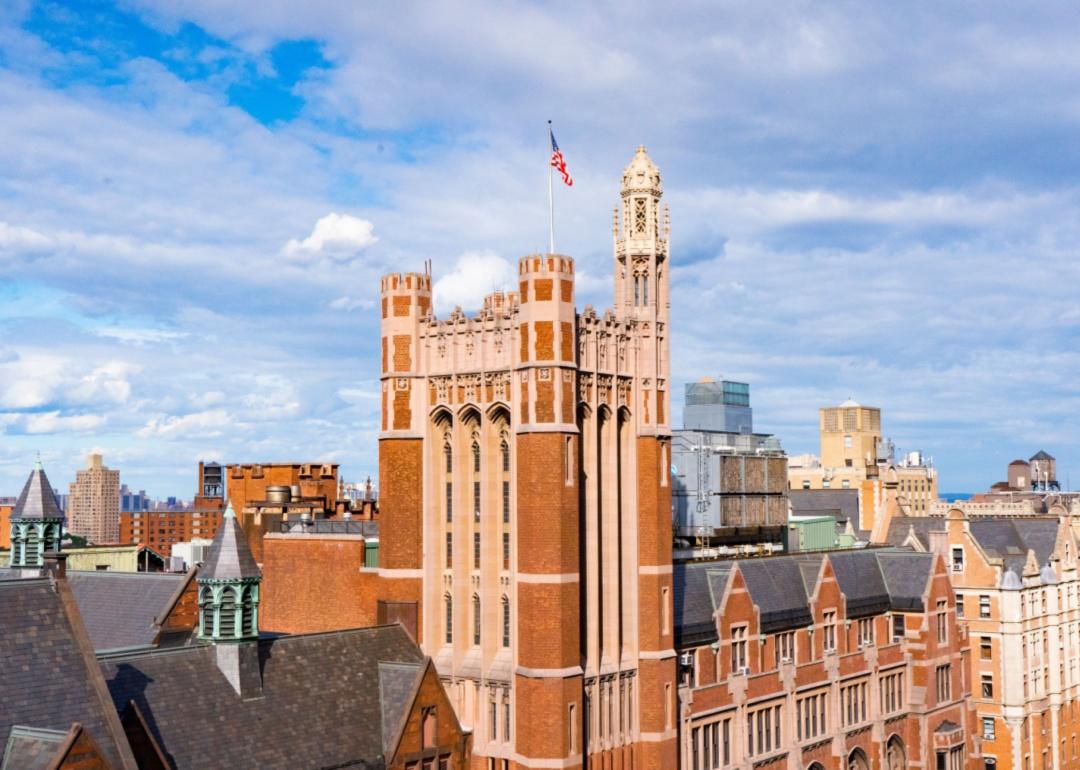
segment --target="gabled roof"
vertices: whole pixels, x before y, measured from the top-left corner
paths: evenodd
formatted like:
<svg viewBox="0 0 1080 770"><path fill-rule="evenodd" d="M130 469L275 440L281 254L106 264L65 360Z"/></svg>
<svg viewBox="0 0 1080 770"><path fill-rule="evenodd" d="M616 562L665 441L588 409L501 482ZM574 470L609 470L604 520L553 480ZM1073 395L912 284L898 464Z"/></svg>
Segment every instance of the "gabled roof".
<svg viewBox="0 0 1080 770"><path fill-rule="evenodd" d="M929 549L930 532L946 531L946 522L943 518L922 516L893 516L889 523L889 528L886 534L886 543L895 546L900 546L904 544L912 530L924 549Z"/></svg>
<svg viewBox="0 0 1080 770"><path fill-rule="evenodd" d="M11 728L0 764L0 770L46 770L65 742L68 736L68 731L40 729L19 725Z"/></svg>
<svg viewBox="0 0 1080 770"><path fill-rule="evenodd" d="M743 575L751 599L759 610L762 634L808 626L812 621L810 604L824 559L829 559L839 587L845 597L848 617L855 618L890 611L917 611L922 609L923 598L935 558L933 554L897 548L881 549L875 548L785 555L718 562L683 562L674 564L675 608L675 626L678 648L685 648L713 642L717 639L714 615L720 608L724 590L735 568Z"/></svg>
<svg viewBox="0 0 1080 770"><path fill-rule="evenodd" d="M404 682L412 665L422 670L426 658L403 629L397 624L336 632L260 639L257 644L262 682L261 697L242 699L217 666L214 644L101 657L101 665L117 711L134 701L156 742L172 760L175 770L212 767L382 767L385 748L384 723L394 715L401 722ZM387 668L386 664L404 664L404 668Z"/></svg>
<svg viewBox="0 0 1080 770"><path fill-rule="evenodd" d="M1033 551L1038 565L1045 565L1049 560L1055 546L1060 522L1054 517L1012 518L977 518L970 522L971 535L989 557L1002 559L1006 569L1022 574L1029 550Z"/></svg>
<svg viewBox="0 0 1080 770"><path fill-rule="evenodd" d="M245 535L236 517L230 501L227 507L220 527L213 540L199 575L200 580L234 580L261 577L261 572L252 554Z"/></svg>
<svg viewBox="0 0 1080 770"><path fill-rule="evenodd" d="M60 509L48 479L39 461L30 474L24 486L10 515L10 519L63 519L64 515Z"/></svg>
<svg viewBox="0 0 1080 770"><path fill-rule="evenodd" d="M99 652L113 649L152 646L160 632L154 621L165 611L179 589L186 583L188 575L182 574L144 573L130 573L107 571L68 571L67 577L95 651Z"/></svg>
<svg viewBox="0 0 1080 770"><path fill-rule="evenodd" d="M382 702L382 732L384 752L390 752L398 737L402 722L416 687L418 678L422 675L424 668L419 662L398 663L390 662L379 662L378 669L380 695Z"/></svg>
<svg viewBox="0 0 1080 770"><path fill-rule="evenodd" d="M134 768L134 763L72 597L63 581L32 579L0 581L0 691L3 695L0 711L0 745L6 745L14 726L21 725L40 730L68 731L76 721L94 738L109 766ZM30 751L24 744L18 751Z"/></svg>

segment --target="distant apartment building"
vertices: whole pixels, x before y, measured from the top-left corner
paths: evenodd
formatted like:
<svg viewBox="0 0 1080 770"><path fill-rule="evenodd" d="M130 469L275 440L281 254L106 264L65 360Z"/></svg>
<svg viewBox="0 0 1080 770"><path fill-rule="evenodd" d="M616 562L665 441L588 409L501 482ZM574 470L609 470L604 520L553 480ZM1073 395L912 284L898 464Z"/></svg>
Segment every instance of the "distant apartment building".
<svg viewBox="0 0 1080 770"><path fill-rule="evenodd" d="M899 503L904 511L916 515L927 515L931 503L937 499L937 473L920 451L909 452L897 461L892 443L882 438L881 410L849 400L837 407L822 408L819 414L820 456L807 454L790 457L788 467L789 486L793 490L820 490L853 489L859 492L860 529L871 531L885 500L884 477L895 473Z"/></svg>
<svg viewBox="0 0 1080 770"><path fill-rule="evenodd" d="M671 456L673 481L672 498L676 535L697 545L707 546L725 544L779 541L787 518L787 461L778 439L771 435L754 433L748 384L705 378L686 385L682 429L673 430Z"/></svg>
<svg viewBox="0 0 1080 770"><path fill-rule="evenodd" d="M222 510L206 510L144 511L124 512L120 514L120 529L119 542L127 544L142 543L168 559L172 554L173 544L189 541L194 538L211 538L220 526L222 519Z"/></svg>
<svg viewBox="0 0 1080 770"><path fill-rule="evenodd" d="M95 453L87 457L87 468L76 472L76 481L70 483L68 507L66 511L67 529L71 534L86 538L91 543L117 543L120 539L120 492L119 471L110 469L103 464L102 456Z"/></svg>
<svg viewBox="0 0 1080 770"><path fill-rule="evenodd" d="M983 515L954 508L945 516L894 518L890 523L888 541L936 553L948 563L959 621L969 629L971 650L969 674L982 764L988 770L1043 770L1080 767L1080 583L1077 572L1077 537L1071 523L1077 519L1058 506L1053 515Z"/></svg>
<svg viewBox="0 0 1080 770"><path fill-rule="evenodd" d="M675 644L679 657L679 766L691 770L770 768L822 770L902 770L913 767L935 770L981 770L969 707L968 637L956 621L955 601L945 560L938 555L895 549L868 550L790 555L741 560L684 562L675 564Z"/></svg>
<svg viewBox="0 0 1080 770"><path fill-rule="evenodd" d="M120 488L120 512L144 511L150 510L152 502L144 490L137 492L132 491L125 483Z"/></svg>

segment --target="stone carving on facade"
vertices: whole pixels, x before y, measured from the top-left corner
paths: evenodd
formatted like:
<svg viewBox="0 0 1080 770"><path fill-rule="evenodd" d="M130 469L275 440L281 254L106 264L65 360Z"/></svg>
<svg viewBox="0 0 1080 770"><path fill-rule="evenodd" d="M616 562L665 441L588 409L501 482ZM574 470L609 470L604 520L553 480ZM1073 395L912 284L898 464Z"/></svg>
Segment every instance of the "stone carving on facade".
<svg viewBox="0 0 1080 770"><path fill-rule="evenodd" d="M430 381L436 392L436 402L440 404L448 404L450 401L450 396L452 384L452 376L432 376Z"/></svg>
<svg viewBox="0 0 1080 770"><path fill-rule="evenodd" d="M612 375L601 374L597 376L598 396L598 402L610 404L612 395L613 379Z"/></svg>

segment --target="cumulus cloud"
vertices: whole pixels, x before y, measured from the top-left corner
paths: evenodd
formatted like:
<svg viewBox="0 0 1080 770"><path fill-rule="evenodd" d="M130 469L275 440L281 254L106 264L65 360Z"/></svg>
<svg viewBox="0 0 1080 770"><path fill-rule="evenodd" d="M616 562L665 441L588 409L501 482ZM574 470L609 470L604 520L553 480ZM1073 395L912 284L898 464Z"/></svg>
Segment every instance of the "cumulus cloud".
<svg viewBox="0 0 1080 770"><path fill-rule="evenodd" d="M433 286L433 300L437 312L444 313L458 306L470 313L480 308L484 296L494 291L515 288L516 270L508 260L491 251L473 251L461 255L450 272L438 277Z"/></svg>
<svg viewBox="0 0 1080 770"><path fill-rule="evenodd" d="M140 438L203 438L220 436L225 429L232 426L232 420L224 408L180 415L156 417L148 421L144 427L135 432Z"/></svg>
<svg viewBox="0 0 1080 770"><path fill-rule="evenodd" d="M370 299L346 296L342 296L329 302L328 305L331 309L345 311L350 311L359 308L370 309L374 307L374 301Z"/></svg>
<svg viewBox="0 0 1080 770"><path fill-rule="evenodd" d="M350 215L331 212L317 221L310 235L301 240L290 239L283 248L283 253L287 256L303 260L309 260L324 257L337 261L348 261L377 242L378 238L374 234L374 225L369 221Z"/></svg>

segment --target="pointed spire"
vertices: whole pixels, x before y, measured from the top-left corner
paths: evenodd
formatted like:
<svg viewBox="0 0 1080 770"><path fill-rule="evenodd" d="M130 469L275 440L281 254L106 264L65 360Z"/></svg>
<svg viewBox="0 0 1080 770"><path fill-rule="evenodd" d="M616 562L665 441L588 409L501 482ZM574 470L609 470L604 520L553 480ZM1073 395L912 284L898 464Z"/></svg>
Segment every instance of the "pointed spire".
<svg viewBox="0 0 1080 770"><path fill-rule="evenodd" d="M200 571L199 580L238 580L261 577L261 572L253 557L244 532L237 519L231 501L227 505L222 523L212 543L204 564Z"/></svg>
<svg viewBox="0 0 1080 770"><path fill-rule="evenodd" d="M48 479L41 465L39 456L10 515L11 520L42 519L61 520L65 517L60 509Z"/></svg>

